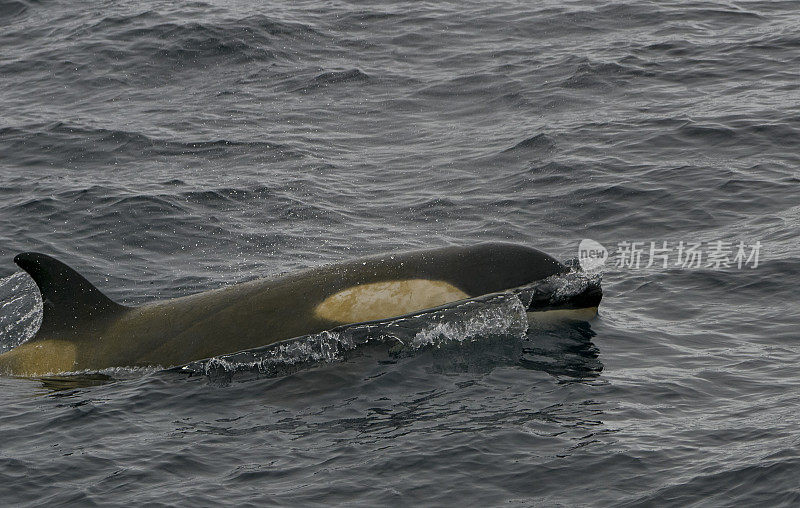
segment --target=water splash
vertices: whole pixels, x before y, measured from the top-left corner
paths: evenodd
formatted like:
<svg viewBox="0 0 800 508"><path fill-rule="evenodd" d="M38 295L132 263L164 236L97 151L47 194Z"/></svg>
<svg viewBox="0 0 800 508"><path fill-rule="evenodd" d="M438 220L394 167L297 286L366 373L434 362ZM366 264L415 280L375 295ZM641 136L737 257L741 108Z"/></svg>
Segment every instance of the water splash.
<svg viewBox="0 0 800 508"><path fill-rule="evenodd" d="M194 362L172 370L219 379L230 379L235 375L246 373L269 377L277 377L320 364L343 361L347 359L347 353L369 342L379 342L388 344L393 355L409 355L429 346L437 348L499 336L523 338L528 330L527 310L562 305L589 291L599 290L602 275L573 271L500 293L492 294L450 304L391 320L341 326L332 330L291 339L274 344Z"/></svg>
<svg viewBox="0 0 800 508"><path fill-rule="evenodd" d="M456 342L474 341L481 337L496 335L505 335L522 336L527 332L528 324L526 309L521 300L515 295L509 294L500 296L485 302L466 302L458 308L461 316L452 316L453 312L441 311L425 317L431 322L413 336L409 345L412 349L418 349L429 345L438 346L449 343Z"/></svg>
<svg viewBox="0 0 800 508"><path fill-rule="evenodd" d="M173 370L208 376L214 379L230 379L236 374L247 373L265 377L277 377L321 364L343 361L347 359L347 353L369 342L380 342L388 345L393 354L409 354L426 347L441 347L448 344L478 340L483 337L502 335L520 337L526 333L528 326L526 308L521 300L513 293L490 295L449 305L393 320L338 327L332 330L290 339L279 343L190 363Z"/></svg>
<svg viewBox="0 0 800 508"><path fill-rule="evenodd" d="M532 310L544 309L548 307L555 307L573 302L575 298L582 294L600 290L602 278L602 274L584 272L579 270L556 276L552 276L540 281L512 290L513 294L517 295L527 309Z"/></svg>
<svg viewBox="0 0 800 508"><path fill-rule="evenodd" d="M31 338L40 327L43 316L43 308L40 293L30 276L23 272L18 272L7 277L0 279L0 353L4 352L21 344Z"/></svg>
<svg viewBox="0 0 800 508"><path fill-rule="evenodd" d="M181 368L183 372L200 373L213 377L241 372L251 372L267 377L275 377L288 374L305 367L323 363L328 363L344 360L344 352L355 348L355 343L349 334L332 331L325 331L318 334L305 336L282 342L273 346L253 349L216 357L190 364Z"/></svg>

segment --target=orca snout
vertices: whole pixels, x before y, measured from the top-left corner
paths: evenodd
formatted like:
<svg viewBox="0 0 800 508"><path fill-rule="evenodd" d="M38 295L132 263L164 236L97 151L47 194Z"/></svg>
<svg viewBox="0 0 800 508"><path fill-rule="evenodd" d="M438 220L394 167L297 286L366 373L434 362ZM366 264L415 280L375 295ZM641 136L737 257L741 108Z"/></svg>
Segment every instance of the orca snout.
<svg viewBox="0 0 800 508"><path fill-rule="evenodd" d="M599 280L588 280L580 290L572 292L561 287L560 282L548 280L539 285L535 286L527 312L555 310L578 309L594 308L598 307L602 298L602 289Z"/></svg>

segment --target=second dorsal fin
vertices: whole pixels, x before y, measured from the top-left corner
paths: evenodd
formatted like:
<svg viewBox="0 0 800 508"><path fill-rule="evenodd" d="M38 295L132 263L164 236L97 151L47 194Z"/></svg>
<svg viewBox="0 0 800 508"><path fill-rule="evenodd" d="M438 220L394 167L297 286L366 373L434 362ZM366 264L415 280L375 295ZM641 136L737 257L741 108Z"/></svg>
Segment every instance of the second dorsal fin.
<svg viewBox="0 0 800 508"><path fill-rule="evenodd" d="M43 317L42 324L34 339L43 335L78 329L90 321L112 316L128 308L111 300L81 275L65 264L45 254L26 252L16 256L13 261L31 276L40 290L43 303Z"/></svg>

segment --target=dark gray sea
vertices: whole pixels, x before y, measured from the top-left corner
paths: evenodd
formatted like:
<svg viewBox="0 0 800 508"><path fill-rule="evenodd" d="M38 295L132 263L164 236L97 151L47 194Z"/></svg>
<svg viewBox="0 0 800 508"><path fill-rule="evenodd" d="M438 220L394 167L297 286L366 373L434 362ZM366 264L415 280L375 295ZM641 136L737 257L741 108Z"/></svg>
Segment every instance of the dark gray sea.
<svg viewBox="0 0 800 508"><path fill-rule="evenodd" d="M0 378L0 505L129 505L796 506L800 503L800 253L800 4L790 1L345 2L0 0L0 350L6 351L35 333L42 306L32 280L11 262L18 251L41 251L67 262L118 302L136 305L365 255L494 240L530 245L564 260L578 257L578 243L588 238L608 248L599 316L591 322L532 327L517 313L500 308L466 317L448 328L419 330L418 346L398 354L379 341L311 363L285 355L286 370L248 375L192 375L153 369L117 369L44 379Z"/></svg>

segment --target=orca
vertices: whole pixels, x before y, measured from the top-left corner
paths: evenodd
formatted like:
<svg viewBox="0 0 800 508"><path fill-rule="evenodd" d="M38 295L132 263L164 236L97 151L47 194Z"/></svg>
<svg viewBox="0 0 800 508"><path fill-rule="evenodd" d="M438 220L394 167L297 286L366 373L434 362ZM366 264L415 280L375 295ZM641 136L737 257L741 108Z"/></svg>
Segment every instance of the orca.
<svg viewBox="0 0 800 508"><path fill-rule="evenodd" d="M0 374L28 377L69 372L94 371L112 367L168 367L266 345L351 324L386 320L484 295L505 291L569 272L570 268L537 249L506 243L486 243L469 246L455 246L375 256L308 269L294 274L255 280L187 296L131 307L114 302L69 266L45 254L29 252L17 255L13 261L33 278L42 296L43 320L37 333L29 340L0 356ZM530 311L561 314L573 311L580 320L595 315L602 295L598 284L566 303L561 302L554 309L547 297L532 301Z"/></svg>

